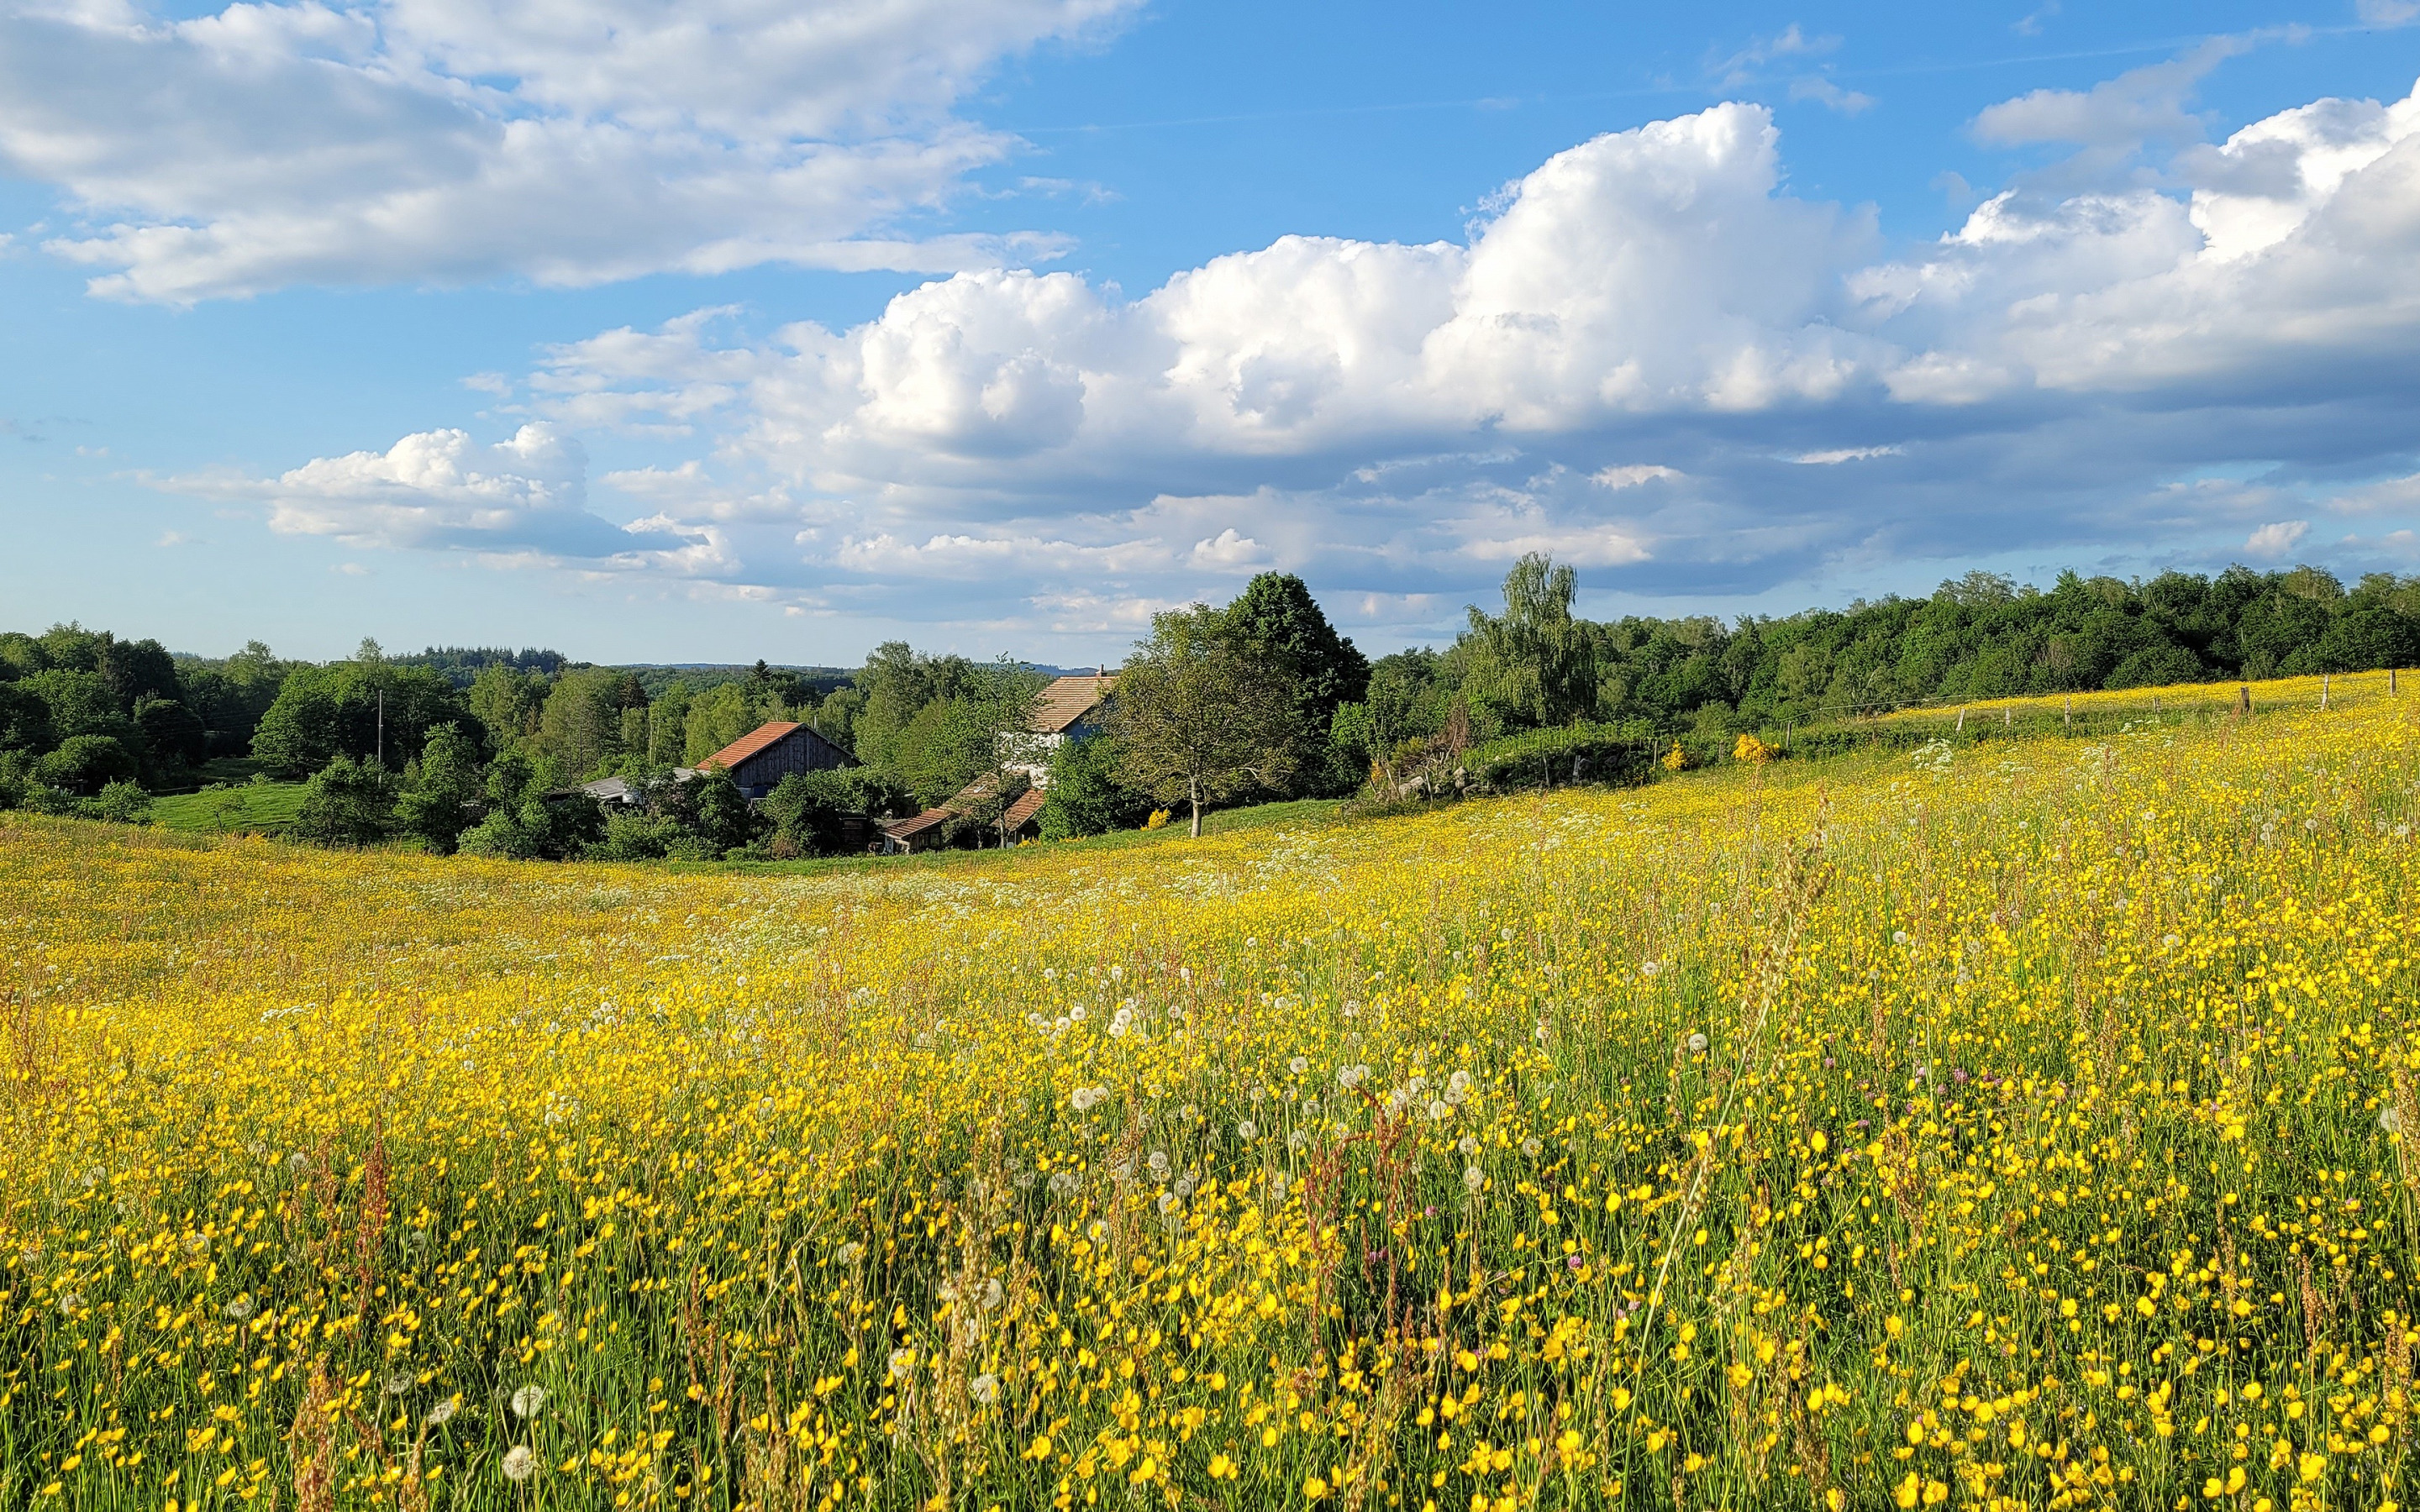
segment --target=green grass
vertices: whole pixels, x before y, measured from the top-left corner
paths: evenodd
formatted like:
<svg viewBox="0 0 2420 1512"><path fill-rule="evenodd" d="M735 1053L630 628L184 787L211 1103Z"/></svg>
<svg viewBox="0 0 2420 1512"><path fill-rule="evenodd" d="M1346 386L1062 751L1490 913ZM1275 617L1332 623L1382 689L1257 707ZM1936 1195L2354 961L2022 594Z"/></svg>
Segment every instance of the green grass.
<svg viewBox="0 0 2420 1512"><path fill-rule="evenodd" d="M153 799L152 819L170 830L205 834L236 833L281 834L292 825L302 799L303 783L245 782L194 793L162 796Z"/></svg>

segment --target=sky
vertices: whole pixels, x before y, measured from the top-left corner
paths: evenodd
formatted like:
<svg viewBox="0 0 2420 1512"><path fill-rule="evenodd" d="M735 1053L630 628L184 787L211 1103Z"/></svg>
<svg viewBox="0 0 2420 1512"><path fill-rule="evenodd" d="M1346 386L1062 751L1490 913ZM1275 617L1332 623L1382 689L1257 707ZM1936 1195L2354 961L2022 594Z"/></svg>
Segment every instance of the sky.
<svg viewBox="0 0 2420 1512"><path fill-rule="evenodd" d="M334 657L358 642L547 645L585 660L854 664L878 640L1069 665L1118 659L1162 608L1230 597L1258 570L1298 572L1344 631L1373 652L1446 640L1526 551L1576 565L1586 614L1788 613L1993 569L2021 579L2318 563L2340 573L2420 572L2420 2L1669 6L1142 0L400 0L235 4L0 3L0 628L73 621L215 656L259 638L286 656Z"/></svg>

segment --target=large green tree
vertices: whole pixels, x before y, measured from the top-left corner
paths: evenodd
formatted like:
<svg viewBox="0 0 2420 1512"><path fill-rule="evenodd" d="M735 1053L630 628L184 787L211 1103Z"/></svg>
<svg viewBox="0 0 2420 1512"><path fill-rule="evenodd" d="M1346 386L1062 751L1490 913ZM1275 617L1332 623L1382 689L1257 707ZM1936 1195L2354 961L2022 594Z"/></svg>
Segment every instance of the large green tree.
<svg viewBox="0 0 2420 1512"><path fill-rule="evenodd" d="M308 776L340 753L358 761L377 758L381 748L390 760L420 749L436 725L452 722L470 730L476 723L462 693L442 674L426 668L356 658L321 667L302 667L289 671L254 736L253 754L271 769L289 776Z"/></svg>
<svg viewBox="0 0 2420 1512"><path fill-rule="evenodd" d="M1555 565L1545 556L1533 553L1520 558L1504 580L1504 612L1491 616L1475 607L1468 609L1468 632L1462 645L1465 658L1463 687L1472 710L1490 730L1512 730L1566 725L1595 715L1598 677L1594 640L1571 611L1577 580L1574 568Z"/></svg>
<svg viewBox="0 0 2420 1512"><path fill-rule="evenodd" d="M1349 761L1338 759L1330 735L1338 707L1364 699L1372 673L1367 658L1333 626L1299 576L1267 571L1255 577L1223 612L1230 632L1280 679L1292 708L1293 768L1287 790L1299 795L1350 790L1361 777Z"/></svg>
<svg viewBox="0 0 2420 1512"><path fill-rule="evenodd" d="M1198 605L1155 615L1152 632L1122 668L1109 717L1109 737L1115 741L1121 771L1129 784L1167 802L1189 805L1191 835L1199 838L1202 807L1254 790L1279 790L1292 772L1296 743L1291 692L1234 633L1223 611Z"/></svg>
<svg viewBox="0 0 2420 1512"><path fill-rule="evenodd" d="M432 730L420 757L407 767L395 808L395 822L398 832L417 838L438 854L451 854L458 848L461 835L481 818L485 785L478 746L450 722Z"/></svg>

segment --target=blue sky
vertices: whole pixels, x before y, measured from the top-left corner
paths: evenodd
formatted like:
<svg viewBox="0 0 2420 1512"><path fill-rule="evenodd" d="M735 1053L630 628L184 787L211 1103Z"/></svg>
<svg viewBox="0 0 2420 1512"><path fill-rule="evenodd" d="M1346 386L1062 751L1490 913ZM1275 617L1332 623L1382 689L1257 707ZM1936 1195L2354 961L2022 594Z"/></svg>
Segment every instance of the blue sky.
<svg viewBox="0 0 2420 1512"><path fill-rule="evenodd" d="M2343 571L2420 572L2420 5L1582 7L924 0L493 7L467 0L154 8L74 0L0 12L0 623L77 619L215 653L256 635L289 655L335 656L358 640L546 643L592 659L854 661L877 639L1070 663L1116 656L1159 606L1226 595L1264 566L1300 571L1348 631L1376 650L1445 636L1524 548L1577 562L1590 613L1776 611L1931 584L1978 564L2020 575L2319 561Z"/></svg>

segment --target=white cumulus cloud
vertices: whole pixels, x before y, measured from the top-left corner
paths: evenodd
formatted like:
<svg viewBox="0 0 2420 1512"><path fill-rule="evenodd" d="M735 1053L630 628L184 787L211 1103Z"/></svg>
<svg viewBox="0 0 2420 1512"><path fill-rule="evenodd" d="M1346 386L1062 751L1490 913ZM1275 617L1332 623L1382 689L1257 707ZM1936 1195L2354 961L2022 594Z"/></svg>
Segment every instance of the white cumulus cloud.
<svg viewBox="0 0 2420 1512"><path fill-rule="evenodd" d="M2309 532L2310 523L2303 519L2264 524L2256 529L2244 543L2244 550L2257 557L2273 560L2282 558L2294 549Z"/></svg>
<svg viewBox="0 0 2420 1512"><path fill-rule="evenodd" d="M92 267L98 294L181 303L301 284L460 283L509 275L575 285L670 270L707 274L775 260L834 269L951 270L1055 250L1054 238L916 237L896 229L907 216L939 206L968 172L1003 157L1012 141L954 117L952 108L1001 57L1113 21L1133 0L613 0L575 7L435 0L384 0L338 9L311 0L237 4L190 20L158 21L125 0L69 7L14 8L0 18L0 167L58 188L81 224L46 242L53 253Z"/></svg>
<svg viewBox="0 0 2420 1512"><path fill-rule="evenodd" d="M1105 629L1267 564L1389 615L1481 595L1507 558L1540 549L1593 569L1590 584L1697 594L1756 594L1827 568L1875 568L2024 547L2288 554L2304 541L2293 519L2242 534L2265 516L2420 508L2386 483L2414 474L2409 417L2420 380L2420 101L2315 100L2206 144L2175 120L2209 56L2101 91L2022 98L1978 128L2000 140L2063 140L2159 159L2159 184L2108 172L2076 186L2032 178L1983 200L1953 234L1891 253L1869 214L1793 195L1769 113L1736 102L1591 139L1502 189L1465 239L1419 244L1291 236L1209 260L1137 297L1077 274L986 267L923 284L846 329L802 321L753 335L724 309L555 347L514 390L552 424L661 441L674 455L601 483L708 543L677 569L785 595L845 594L870 612Z"/></svg>

